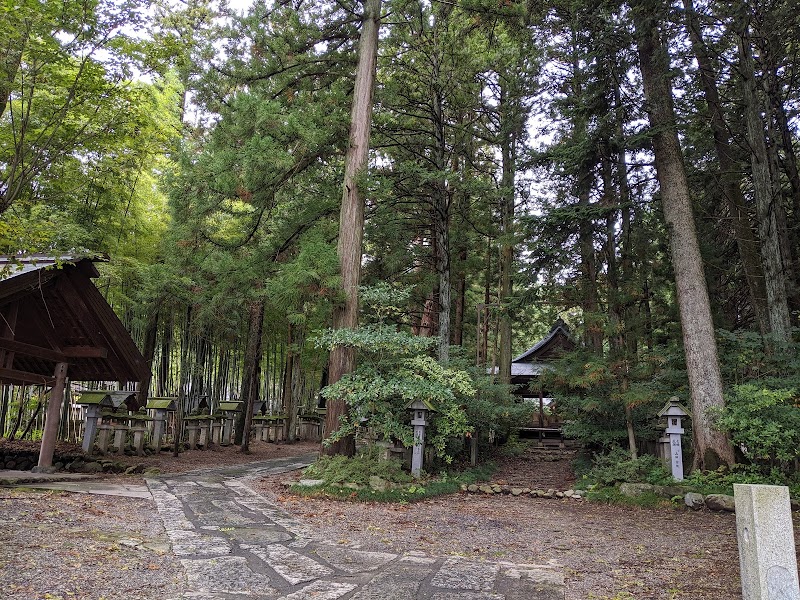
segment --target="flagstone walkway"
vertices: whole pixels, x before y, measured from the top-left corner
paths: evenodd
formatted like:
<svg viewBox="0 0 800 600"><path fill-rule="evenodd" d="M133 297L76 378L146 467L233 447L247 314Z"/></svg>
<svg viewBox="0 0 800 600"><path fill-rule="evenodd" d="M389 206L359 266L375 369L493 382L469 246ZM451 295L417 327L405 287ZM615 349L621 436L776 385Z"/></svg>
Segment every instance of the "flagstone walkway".
<svg viewBox="0 0 800 600"><path fill-rule="evenodd" d="M311 462L314 457L294 457L244 465L148 479L148 484L175 553L185 569L187 585L183 599L226 600L249 598L270 600L564 600L563 573L553 565L523 565L499 562L480 562L454 557L438 558L411 551L401 554L360 550L355 546L317 539L309 528L248 487L248 479L295 470Z"/></svg>

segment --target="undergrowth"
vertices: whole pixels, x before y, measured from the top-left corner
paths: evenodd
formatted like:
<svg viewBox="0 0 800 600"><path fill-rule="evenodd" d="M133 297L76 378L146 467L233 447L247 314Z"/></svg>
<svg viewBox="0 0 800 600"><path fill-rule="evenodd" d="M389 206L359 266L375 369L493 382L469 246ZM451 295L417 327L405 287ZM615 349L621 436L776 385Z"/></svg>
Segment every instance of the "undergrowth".
<svg viewBox="0 0 800 600"><path fill-rule="evenodd" d="M322 484L310 487L294 485L289 489L298 495L315 497L322 496L346 500L405 503L457 492L462 485L488 480L496 468L491 462L461 471L444 471L435 476L427 475L415 480L407 471L403 470L400 462L395 460L386 460L379 458L378 449L373 449L351 458L340 456L324 456L304 471L304 478L323 480ZM378 477L385 482L385 489L376 489L370 486L371 477Z"/></svg>

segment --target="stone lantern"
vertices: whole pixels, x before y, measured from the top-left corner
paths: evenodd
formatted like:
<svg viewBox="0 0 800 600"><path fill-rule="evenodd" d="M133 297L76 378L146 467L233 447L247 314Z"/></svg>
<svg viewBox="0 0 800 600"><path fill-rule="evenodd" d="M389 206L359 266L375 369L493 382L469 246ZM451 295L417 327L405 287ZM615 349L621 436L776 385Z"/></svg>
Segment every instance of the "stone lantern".
<svg viewBox="0 0 800 600"><path fill-rule="evenodd" d="M223 413L222 432L220 443L220 445L225 446L230 445L232 440L235 420L237 415L242 409L242 401L228 401L226 402L220 402L218 408L221 413Z"/></svg>
<svg viewBox="0 0 800 600"><path fill-rule="evenodd" d="M689 417L689 413L680 403L678 397L672 397L657 415L666 419L665 437L661 440L668 443L668 454L673 478L678 481L682 481L684 478L682 455L682 447L681 436L685 431L682 426L682 422L683 418Z"/></svg>
<svg viewBox="0 0 800 600"><path fill-rule="evenodd" d="M160 452L162 437L165 433L167 416L167 412L175 412L177 409L177 397L152 397L147 400L146 409L154 411L153 426L153 432L151 440L151 446L156 452Z"/></svg>
<svg viewBox="0 0 800 600"><path fill-rule="evenodd" d="M82 448L87 453L91 452L97 432L98 426L101 419L101 414L103 409L113 408L113 402L107 391L103 390L85 391L81 393L77 403L86 408L84 434Z"/></svg>
<svg viewBox="0 0 800 600"><path fill-rule="evenodd" d="M425 428L427 424L427 414L431 411L435 412L435 408L431 404L426 401L420 400L415 400L407 405L407 408L412 411L412 418L411 423L414 428L414 441L412 459L411 472L414 477L420 476L423 463L423 459L425 436Z"/></svg>

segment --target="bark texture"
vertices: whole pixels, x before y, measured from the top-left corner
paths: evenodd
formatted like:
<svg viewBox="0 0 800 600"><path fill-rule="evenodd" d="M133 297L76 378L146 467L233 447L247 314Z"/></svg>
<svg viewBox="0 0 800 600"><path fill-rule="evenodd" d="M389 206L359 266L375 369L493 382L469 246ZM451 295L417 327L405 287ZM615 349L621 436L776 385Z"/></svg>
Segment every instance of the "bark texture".
<svg viewBox="0 0 800 600"><path fill-rule="evenodd" d="M719 166L718 183L727 203L739 254L748 286L750 301L757 324L762 334L768 333L770 329L763 272L759 256L759 248L750 221L744 196L741 188L742 170L735 158L717 84L717 76L710 54L703 38L701 25L692 0L683 0L687 30L695 57L698 61L700 80L709 114L712 133Z"/></svg>
<svg viewBox="0 0 800 600"><path fill-rule="evenodd" d="M739 72L742 79L742 89L747 127L747 137L750 148L753 184L755 196L759 238L761 243L761 256L765 279L767 305L769 318L770 332L777 341L789 342L791 334L791 326L784 268L779 235L779 204L781 196L779 186L771 172L765 136L764 124L761 117L761 105L755 79L749 27L746 17L740 16L737 20L739 55Z"/></svg>
<svg viewBox="0 0 800 600"><path fill-rule="evenodd" d="M358 185L358 178L365 171L367 165L372 114L372 103L376 66L381 0L364 0L361 37L359 43L358 59L352 108L349 144L346 159L338 243L337 247L345 299L344 305L334 313L334 329L355 328L358 324L358 288L360 283L364 218L364 198ZM333 384L355 368L355 353L353 348L337 347L331 351L329 367L329 382ZM338 429L340 416L346 414L347 407L343 400L330 400L327 405L325 432L329 435ZM345 438L322 448L323 453L352 455L355 449L353 438Z"/></svg>
<svg viewBox="0 0 800 600"><path fill-rule="evenodd" d="M657 175L660 186L665 219L670 231L670 241L692 404L695 459L695 466L702 469L715 469L720 463L731 464L735 462L732 447L726 435L712 427L712 411L724 406L721 377L711 312L685 170L677 133L669 68L669 58L659 30L656 16L662 13L664 6L659 1L639 0L632 4L638 51L651 130Z"/></svg>

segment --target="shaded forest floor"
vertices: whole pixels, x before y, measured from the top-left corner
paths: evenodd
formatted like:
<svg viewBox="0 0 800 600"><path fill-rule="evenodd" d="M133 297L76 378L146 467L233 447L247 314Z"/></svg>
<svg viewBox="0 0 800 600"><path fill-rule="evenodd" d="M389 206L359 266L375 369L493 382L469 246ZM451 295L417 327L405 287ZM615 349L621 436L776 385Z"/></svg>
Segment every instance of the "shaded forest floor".
<svg viewBox="0 0 800 600"><path fill-rule="evenodd" d="M674 508L656 509L613 506L593 502L460 493L409 504L356 503L296 497L285 492L285 475L252 483L255 488L316 529L320 537L375 550L407 551L419 550L436 555L453 555L523 563L556 562L564 567L568 600L680 599L727 600L741 598L734 514ZM183 577L180 563L171 553L153 503L147 500L0 488L0 585L4 598L26 600L36 598L96 600L177 598L181 594ZM307 453L319 449L317 444L288 445L255 443L251 455L242 455L236 447L183 453L178 460L167 454L129 460L160 468L165 474ZM570 460L545 461L530 451L501 461L493 480L523 487L567 489L573 483ZM139 477L126 476L124 481L133 482Z"/></svg>

